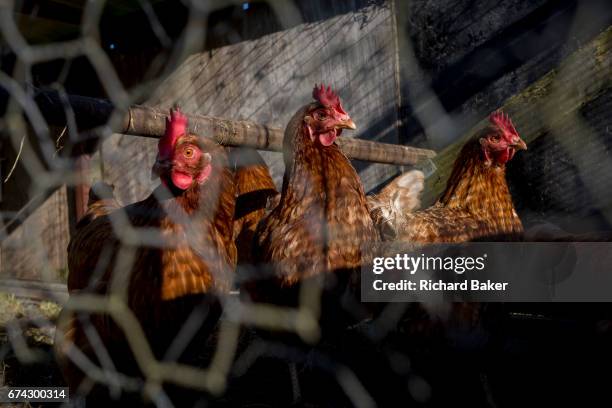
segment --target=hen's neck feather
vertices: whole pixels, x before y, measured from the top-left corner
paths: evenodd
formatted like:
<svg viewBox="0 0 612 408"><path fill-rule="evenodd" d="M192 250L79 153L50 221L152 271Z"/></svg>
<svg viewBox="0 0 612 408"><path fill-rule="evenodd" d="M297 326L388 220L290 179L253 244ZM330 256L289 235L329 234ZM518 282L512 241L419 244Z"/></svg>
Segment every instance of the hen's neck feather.
<svg viewBox="0 0 612 408"><path fill-rule="evenodd" d="M503 230L515 230L521 225L515 210L505 176L506 172L505 165L497 165L485 163L480 145L476 139L464 146L455 163L445 190L438 201L438 205L448 208L466 210Z"/></svg>
<svg viewBox="0 0 612 408"><path fill-rule="evenodd" d="M266 249L263 256L269 256L266 261L276 262L284 285L292 286L301 279L326 271L353 271L361 265L363 255L361 250L363 242L377 239L361 182L357 173L348 159L335 144L324 147L313 141L303 128L304 113L310 106L306 106L293 117L285 131L284 147L285 171L280 201L266 220L259 241Z"/></svg>
<svg viewBox="0 0 612 408"><path fill-rule="evenodd" d="M154 290L160 290L161 299L166 300L207 292L213 287L222 290L229 289L229 280L227 272L235 260L235 249L233 245L232 220L234 209L234 188L231 171L227 168L219 167L214 169L206 183L200 186L196 184L183 192L171 191L161 186L132 211L135 225L153 226L159 229L163 239L168 241L168 247L160 252L160 270L152 269L150 273L161 273L160 280L161 287Z"/></svg>
<svg viewBox="0 0 612 408"><path fill-rule="evenodd" d="M299 202L307 196L322 194L321 199L325 200L325 194L332 193L339 187L337 178L353 175L357 185L356 189L361 187L356 172L349 161L336 144L324 147L317 146L310 139L308 135L303 134L302 124L303 112L300 111L299 120L292 119L287 127L284 144L286 169L283 180L282 196L285 200L292 199Z"/></svg>

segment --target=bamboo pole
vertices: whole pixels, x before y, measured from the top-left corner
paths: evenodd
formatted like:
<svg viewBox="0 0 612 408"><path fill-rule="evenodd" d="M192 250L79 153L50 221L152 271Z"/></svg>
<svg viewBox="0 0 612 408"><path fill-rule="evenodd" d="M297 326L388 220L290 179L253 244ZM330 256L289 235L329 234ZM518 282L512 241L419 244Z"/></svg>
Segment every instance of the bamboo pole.
<svg viewBox="0 0 612 408"><path fill-rule="evenodd" d="M282 152L283 130L247 121L236 121L195 114L185 113L189 121L189 129L192 133L213 138L222 145L251 147L260 150ZM105 125L114 111L114 107L109 101L81 96L68 96L63 102L57 92L39 92L35 99L43 115L50 124L61 126L66 124L64 109L65 103L69 104L74 112L77 125L80 129L90 129ZM435 157L435 152L431 150L351 138L340 137L337 142L343 152L351 159L390 164L411 166L425 159ZM144 106L135 105L128 108L126 113L113 131L117 133L155 138L159 138L164 134L168 112Z"/></svg>

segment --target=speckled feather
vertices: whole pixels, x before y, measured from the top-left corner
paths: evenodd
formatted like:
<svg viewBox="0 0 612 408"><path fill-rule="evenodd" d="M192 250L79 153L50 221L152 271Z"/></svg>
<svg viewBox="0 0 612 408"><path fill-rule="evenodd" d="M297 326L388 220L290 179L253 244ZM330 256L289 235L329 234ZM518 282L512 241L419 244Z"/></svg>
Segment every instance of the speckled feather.
<svg viewBox="0 0 612 408"><path fill-rule="evenodd" d="M255 255L260 263L271 263L275 265L276 278L280 287L291 287L303 279L322 273L330 273L336 270L359 268L362 262L361 244L377 240L378 236L371 219L363 188L358 175L348 159L335 144L327 147L314 146L302 130L302 121L305 113L312 105L308 105L296 113L286 128L284 141L286 170L279 204L272 211L260 224L257 232Z"/></svg>
<svg viewBox="0 0 612 408"><path fill-rule="evenodd" d="M485 160L479 139L483 135L497 130L488 128L464 145L456 160L446 187L438 201L432 206L424 210L405 214L394 229L395 240L413 243L458 243L470 241L514 241L522 239L523 226L515 210L505 177L505 164L496 164ZM479 324L486 307L479 303L461 303L453 303L449 320L472 326ZM410 331L433 334L441 330L440 321L427 317L422 305L413 304L405 314L407 321L412 322Z"/></svg>
<svg viewBox="0 0 612 408"><path fill-rule="evenodd" d="M119 290L127 288L127 303L139 321L156 353L162 353L181 325L197 305L213 302L218 292L226 292L230 289L232 272L236 261L236 250L233 240L233 221L235 202L235 186L225 150L211 140L190 135L182 137L195 141L212 156L212 172L205 184L200 186L196 183L188 189L176 195L164 194L161 188L142 201L127 206L121 209L134 228L152 228L146 235L160 239L161 247L142 245L136 247L133 261L129 265L130 270L120 269L125 285L120 285ZM104 295L110 292L113 271L118 259L121 243L113 228L112 213L94 219L77 230L70 243L68 253L68 289L71 294L86 292ZM107 316L93 315L91 320L105 344L123 344L123 335ZM73 320L65 339L74 341L85 353L90 348L83 336L80 326ZM69 382L77 383L80 379L71 366L65 370ZM90 282L96 269L102 267L100 277ZM59 359L65 358L60 350Z"/></svg>
<svg viewBox="0 0 612 408"><path fill-rule="evenodd" d="M456 160L445 190L438 201L431 207L424 210L405 214L405 219L399 222L396 239L409 242L435 243L440 242L464 242L473 240L512 241L521 239L523 231L522 224L515 210L505 177L505 166L485 163L477 137L464 146Z"/></svg>
<svg viewBox="0 0 612 408"><path fill-rule="evenodd" d="M187 294L202 293L214 287L221 288L229 284L219 282L213 283L212 272L218 268L216 265L207 265L201 258L203 249L211 244L230 265L235 262L236 252L232 242L232 224L234 208L234 185L231 172L228 168L227 157L223 149L209 140L201 139L208 151L212 153L214 170L208 181L201 188L195 185L176 197L168 197L160 201L152 194L144 200L122 208L133 227L138 228L154 227L160 230L162 239L169 243L167 248L138 247L139 257L160 259L161 263L159 270L147 272L157 275L157 291L163 300L172 299ZM97 257L91 254L99 254L103 246L117 246L118 242L109 217L104 216L96 219L88 225L77 231L70 243L68 254L70 271L68 285L70 291L79 290L85 287L72 279L91 273L98 261ZM174 222L186 215L191 223L197 223L201 231L208 232L200 237L196 235L187 237L187 224ZM143 279L141 272L132 267L132 283ZM103 285L110 279L111 268L107 268ZM210 199L218 194L220 190L219 200ZM195 266L186 268L182 264ZM197 231L192 228L189 233ZM170 243L176 244L173 248ZM209 262L209 257L204 257Z"/></svg>
<svg viewBox="0 0 612 408"><path fill-rule="evenodd" d="M253 240L257 226L266 213L268 202L279 194L266 164L261 156L255 149L233 148L230 154L230 159L235 170L236 200L236 206L234 220L234 235L238 252L238 264L252 263Z"/></svg>

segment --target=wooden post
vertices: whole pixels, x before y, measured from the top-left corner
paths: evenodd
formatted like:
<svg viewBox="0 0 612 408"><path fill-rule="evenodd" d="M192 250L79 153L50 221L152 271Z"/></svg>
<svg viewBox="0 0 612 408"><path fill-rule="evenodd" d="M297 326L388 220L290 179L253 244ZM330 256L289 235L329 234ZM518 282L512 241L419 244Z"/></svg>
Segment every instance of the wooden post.
<svg viewBox="0 0 612 408"><path fill-rule="evenodd" d="M87 183L90 167L91 156L87 154L82 154L75 160L75 169L81 182L74 187L75 211L76 221L79 221L84 215L87 209L90 186L88 182Z"/></svg>

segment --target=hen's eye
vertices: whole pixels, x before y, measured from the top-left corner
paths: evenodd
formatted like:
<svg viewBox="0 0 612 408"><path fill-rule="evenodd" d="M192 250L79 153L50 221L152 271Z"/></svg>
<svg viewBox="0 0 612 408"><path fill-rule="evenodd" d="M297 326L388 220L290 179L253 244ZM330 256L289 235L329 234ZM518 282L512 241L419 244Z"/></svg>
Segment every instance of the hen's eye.
<svg viewBox="0 0 612 408"><path fill-rule="evenodd" d="M314 116L316 120L322 121L327 119L327 115L325 113L321 112L316 112Z"/></svg>
<svg viewBox="0 0 612 408"><path fill-rule="evenodd" d="M194 155L194 149L192 148L186 148L183 152L184 157L188 158L192 158Z"/></svg>
<svg viewBox="0 0 612 408"><path fill-rule="evenodd" d="M490 138L492 142L496 143L500 141L500 135L492 135Z"/></svg>

